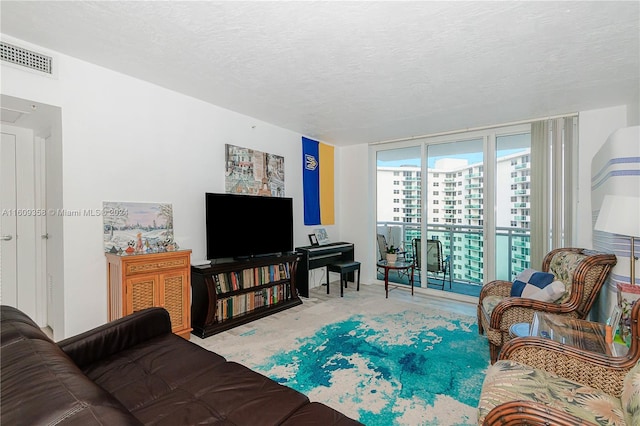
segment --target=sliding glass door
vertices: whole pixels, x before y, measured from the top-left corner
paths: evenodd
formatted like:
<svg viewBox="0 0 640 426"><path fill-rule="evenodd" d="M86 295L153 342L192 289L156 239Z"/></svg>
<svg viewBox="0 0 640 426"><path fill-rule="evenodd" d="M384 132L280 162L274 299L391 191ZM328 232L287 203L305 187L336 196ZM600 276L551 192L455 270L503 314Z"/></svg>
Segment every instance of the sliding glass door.
<svg viewBox="0 0 640 426"><path fill-rule="evenodd" d="M426 179L427 183L426 205L427 223L426 231L428 239L439 239L442 243L444 256L450 258L450 266L454 282L461 283L481 284L483 280L483 266L484 188L484 155L483 150L484 142L482 138L475 138L437 144L427 145L427 161L428 167Z"/></svg>
<svg viewBox="0 0 640 426"><path fill-rule="evenodd" d="M529 267L530 263L531 233L531 206L530 202L531 188L531 132L502 135L496 136L496 189L495 193L496 203L496 221L495 244L496 249L495 264L495 278L510 281L520 272Z"/></svg>
<svg viewBox="0 0 640 426"><path fill-rule="evenodd" d="M377 178L376 192L377 196L377 235L383 238L387 246L393 245L401 250L401 255L408 259L413 257L412 240L420 237L420 228L422 220L422 199L421 195L422 175L421 146L415 146L402 148L378 151L376 156ZM379 244L377 254L379 259L385 256Z"/></svg>
<svg viewBox="0 0 640 426"><path fill-rule="evenodd" d="M513 128L504 128L499 131L487 131L462 137L455 135L414 141L412 146L376 150L377 233L383 235L388 245L401 246L409 259L414 257L412 240L419 237L423 246L421 252L426 254L426 239L438 239L442 244L443 256L448 259L453 282L451 291L464 294L477 296L483 284L495 278L508 279L529 265L528 253L530 244L529 215L530 132L529 125ZM421 270L419 286L441 285L442 275L433 276ZM406 282L406 278L392 276L391 280L399 283Z"/></svg>

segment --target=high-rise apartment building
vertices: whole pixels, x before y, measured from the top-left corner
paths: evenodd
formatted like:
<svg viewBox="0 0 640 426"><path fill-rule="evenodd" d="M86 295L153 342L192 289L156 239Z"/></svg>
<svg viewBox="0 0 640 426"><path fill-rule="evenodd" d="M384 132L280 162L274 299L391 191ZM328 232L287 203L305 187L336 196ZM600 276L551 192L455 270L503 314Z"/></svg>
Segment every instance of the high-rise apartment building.
<svg viewBox="0 0 640 426"><path fill-rule="evenodd" d="M377 167L378 232L385 235L391 244L404 246L405 250L411 252L411 241L421 235L421 222L426 221L428 238L436 238L443 242L445 255L451 255L453 276L455 280L480 284L484 282L483 266L484 184L485 173L482 163L469 164L465 159L442 159L435 162L434 167L427 170L426 185L423 198L421 168L417 166ZM530 154L528 150L498 158L497 162L496 217L496 245L500 253L505 253L504 259L498 259L497 273L507 280L529 266L529 238L530 216L529 194L530 180Z"/></svg>

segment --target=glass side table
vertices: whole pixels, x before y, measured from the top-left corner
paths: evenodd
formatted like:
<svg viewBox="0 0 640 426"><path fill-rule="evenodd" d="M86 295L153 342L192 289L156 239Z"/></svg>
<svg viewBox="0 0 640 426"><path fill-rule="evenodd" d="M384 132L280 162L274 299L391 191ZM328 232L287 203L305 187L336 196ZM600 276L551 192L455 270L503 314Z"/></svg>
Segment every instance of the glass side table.
<svg viewBox="0 0 640 426"><path fill-rule="evenodd" d="M548 313L536 312L533 317L530 332L530 336L537 336L551 339L570 346L615 357L623 356L627 353L628 349L625 345L614 343L606 343L605 338L605 325L597 322L586 321Z"/></svg>

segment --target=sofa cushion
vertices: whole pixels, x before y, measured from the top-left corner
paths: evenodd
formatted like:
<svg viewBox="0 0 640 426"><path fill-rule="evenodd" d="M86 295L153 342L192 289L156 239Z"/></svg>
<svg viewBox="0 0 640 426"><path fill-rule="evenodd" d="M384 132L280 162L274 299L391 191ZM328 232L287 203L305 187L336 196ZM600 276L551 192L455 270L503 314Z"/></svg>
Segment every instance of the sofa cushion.
<svg viewBox="0 0 640 426"><path fill-rule="evenodd" d="M624 412L626 422L630 425L640 425L640 363L636 363L635 367L630 370L625 377L623 384L623 389L621 397L621 401Z"/></svg>
<svg viewBox="0 0 640 426"><path fill-rule="evenodd" d="M18 341L28 339L38 339L51 342L51 341L35 322L25 314L14 307L4 305L0 307L0 348Z"/></svg>
<svg viewBox="0 0 640 426"><path fill-rule="evenodd" d="M568 301L572 293L573 279L573 274L578 267L588 256L587 254L571 252L569 251L563 251L555 254L551 260L549 266L549 272L553 274L556 278L564 283L565 287L565 293L556 303L564 303Z"/></svg>
<svg viewBox="0 0 640 426"><path fill-rule="evenodd" d="M479 425L483 422L487 414L495 407L506 401L535 401L571 414L594 424L601 425L625 425L622 407L620 400L603 392L541 370L509 360L499 360L488 369L484 382L478 407Z"/></svg>
<svg viewBox="0 0 640 426"><path fill-rule="evenodd" d="M55 343L37 337L32 339L23 339L2 347L0 384L2 391L0 424L7 425L66 424L89 425L140 425L139 421L124 408L122 404L86 377Z"/></svg>
<svg viewBox="0 0 640 426"><path fill-rule="evenodd" d="M317 402L313 402L304 406L298 410L281 425L284 426L292 426L296 425L313 426L343 426L361 424L337 411L323 404Z"/></svg>
<svg viewBox="0 0 640 426"><path fill-rule="evenodd" d="M106 358L84 369L87 376L113 395L143 423L172 425L183 424L280 424L309 401L307 397L239 364L228 362L221 356L172 334L168 334L148 341Z"/></svg>
<svg viewBox="0 0 640 426"><path fill-rule="evenodd" d="M496 295L489 295L491 296L486 296L482 301L482 306L488 317L490 317L494 309L498 304L504 300L504 297Z"/></svg>

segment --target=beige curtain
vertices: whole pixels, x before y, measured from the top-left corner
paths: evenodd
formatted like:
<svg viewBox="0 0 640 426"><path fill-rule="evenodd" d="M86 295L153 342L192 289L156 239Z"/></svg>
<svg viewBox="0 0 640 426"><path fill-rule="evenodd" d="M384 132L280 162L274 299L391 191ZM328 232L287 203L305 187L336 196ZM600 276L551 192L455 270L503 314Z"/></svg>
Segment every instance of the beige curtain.
<svg viewBox="0 0 640 426"><path fill-rule="evenodd" d="M548 159L550 155L549 121L545 120L532 123L531 128L531 163L530 214L531 219L530 256L530 262L532 269L540 268L544 256L549 250L549 233L550 229L549 214L549 208L546 196L549 192L550 185L549 180L549 166Z"/></svg>
<svg viewBox="0 0 640 426"><path fill-rule="evenodd" d="M570 246L573 240L574 206L574 182L573 171L577 169L577 157L573 154L576 146L575 116L534 122L531 128L531 186L530 190L531 236L530 259L532 268L539 268L544 257L551 249Z"/></svg>

